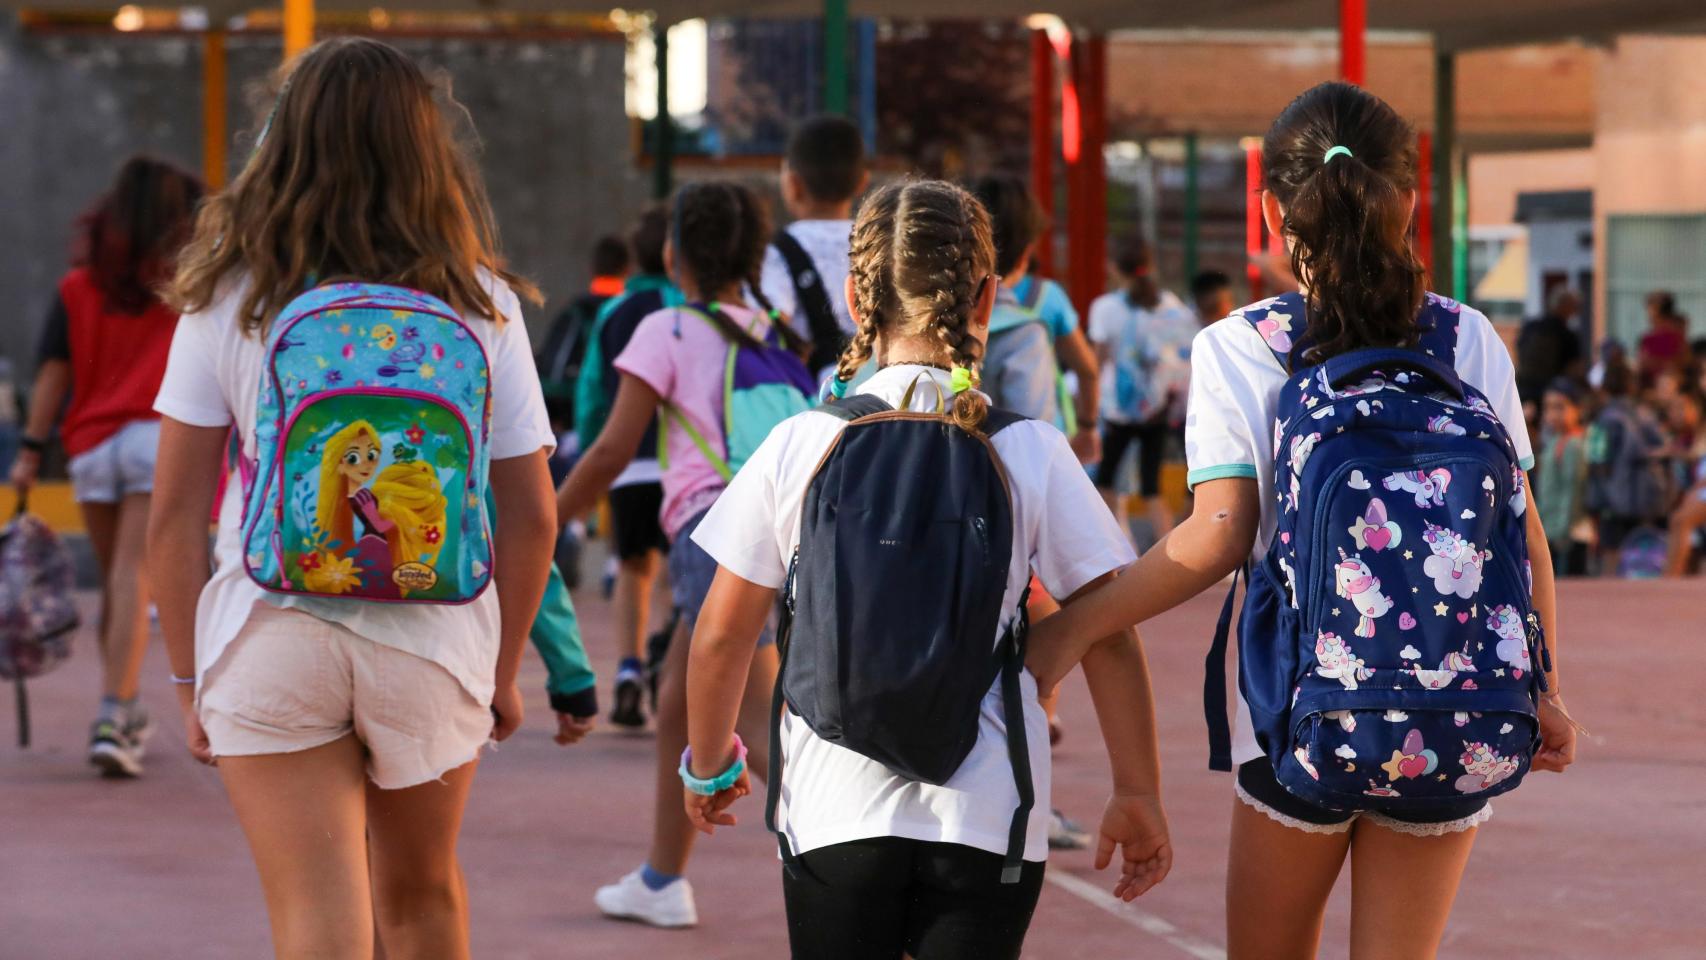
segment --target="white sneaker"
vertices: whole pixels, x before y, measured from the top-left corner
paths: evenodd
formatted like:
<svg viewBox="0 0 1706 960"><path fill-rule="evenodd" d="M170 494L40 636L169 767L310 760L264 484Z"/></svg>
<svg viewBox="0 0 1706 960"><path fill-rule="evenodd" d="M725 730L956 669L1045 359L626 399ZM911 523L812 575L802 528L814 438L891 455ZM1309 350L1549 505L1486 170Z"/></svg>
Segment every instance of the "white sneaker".
<svg viewBox="0 0 1706 960"><path fill-rule="evenodd" d="M660 890L652 891L643 881L640 869L636 869L614 884L602 887L595 893L595 902L602 913L612 918L636 921L660 928L684 928L697 926L697 912L691 886L685 878L676 880Z"/></svg>

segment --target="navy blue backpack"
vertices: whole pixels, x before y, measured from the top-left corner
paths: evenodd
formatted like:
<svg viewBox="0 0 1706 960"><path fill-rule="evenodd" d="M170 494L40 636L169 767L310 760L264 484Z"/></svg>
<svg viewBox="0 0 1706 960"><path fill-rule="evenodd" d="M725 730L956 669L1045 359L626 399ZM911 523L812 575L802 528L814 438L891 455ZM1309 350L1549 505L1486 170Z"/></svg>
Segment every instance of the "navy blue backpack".
<svg viewBox="0 0 1706 960"><path fill-rule="evenodd" d="M1002 677L1003 716L1019 799L1011 824L1002 882L1018 882L1028 816L1034 801L1020 687L1028 624L1023 597L999 644L995 643L1013 548L1013 516L1006 476L989 438L1023 417L991 409L980 433L963 431L944 415L895 409L879 398L861 393L816 408L848 422L815 472L804 498L800 542L790 565L778 638L782 662L773 703L766 824L777 835L783 861L792 869L795 859L776 818L781 781L780 715L783 702L820 738L864 755L908 779L940 786L958 770L978 739L981 703L997 676Z"/></svg>
<svg viewBox="0 0 1706 960"><path fill-rule="evenodd" d="M1332 810L1427 814L1451 809L1465 798L1508 792L1522 779L1538 746L1537 700L1549 659L1533 605L1526 536L1524 476L1509 436L1483 395L1460 380L1454 364L1461 305L1429 293L1422 312L1416 349L1362 348L1292 372L1277 405L1274 475L1279 524L1268 551L1252 568L1239 626L1239 687L1250 709L1254 732L1283 787L1306 802ZM1304 300L1293 293L1241 309L1288 371L1306 341ZM1225 707L1224 654L1233 601L1230 595L1209 661L1205 697L1211 728L1211 767L1231 770Z"/></svg>

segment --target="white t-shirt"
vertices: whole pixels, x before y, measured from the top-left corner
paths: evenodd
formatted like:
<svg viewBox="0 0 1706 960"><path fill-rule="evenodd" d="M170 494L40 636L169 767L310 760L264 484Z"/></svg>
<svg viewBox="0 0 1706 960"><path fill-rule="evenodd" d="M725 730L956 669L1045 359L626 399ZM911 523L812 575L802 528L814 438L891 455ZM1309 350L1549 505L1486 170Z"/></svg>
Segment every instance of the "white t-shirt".
<svg viewBox="0 0 1706 960"><path fill-rule="evenodd" d="M1261 560L1277 529L1273 469L1274 426L1279 396L1288 376L1253 325L1238 312L1203 329L1193 341L1191 356L1192 376L1186 426L1187 485L1192 486L1209 480L1236 477L1257 479L1262 516L1252 559ZM1464 382L1482 391L1509 433L1523 469L1532 468L1534 460L1508 349L1484 314L1464 304L1461 312L1455 367ZM1248 706L1240 695L1233 744L1233 763L1241 764L1263 755L1252 733ZM1267 304L1265 300L1243 310Z"/></svg>
<svg viewBox="0 0 1706 960"><path fill-rule="evenodd" d="M878 762L819 738L791 711L784 713L781 823L796 853L839 843L884 836L960 844L999 854L1006 852L1008 829L1019 798L1008 758L999 678L983 698L978 740L959 770L941 787L900 778ZM1014 520L1013 553L1002 604L1013 612L1033 572L1052 596L1066 597L1097 577L1132 563L1135 555L1063 437L1052 425L1031 421L1011 425L993 438L994 446L1008 473ZM786 580L786 566L799 541L802 500L816 468L845 423L829 414L808 411L779 424L731 483L692 536L722 567L753 583L780 589ZM1026 730L1036 801L1028 825L1025 860L1046 860L1050 778L1047 718L1037 699L1035 680L1027 673L1022 676ZM858 390L898 405L909 383L932 377L947 391L947 372L923 366L899 365L880 370ZM920 383L911 408L933 410L937 392Z"/></svg>
<svg viewBox="0 0 1706 960"><path fill-rule="evenodd" d="M801 246L812 259L841 329L850 337L856 329L845 299L845 284L849 271L851 220L799 220L784 228ZM806 317L799 307L791 274L781 253L772 245L767 248L760 280L761 290L772 306L788 315L794 328L803 336L810 338L811 331Z"/></svg>
<svg viewBox="0 0 1706 960"><path fill-rule="evenodd" d="M1124 290L1107 293L1093 300L1088 316L1087 337L1095 345L1108 347L1111 361L1102 364L1099 375L1100 415L1104 421L1115 423L1140 423L1167 408L1173 396L1181 400L1189 385L1188 359L1190 344L1200 328L1194 312L1170 291L1163 290L1154 309L1134 305ZM1120 403L1117 378L1122 365L1138 386L1144 408L1130 409Z"/></svg>
<svg viewBox="0 0 1706 960"><path fill-rule="evenodd" d="M370 640L425 658L448 670L477 701L490 703L500 638L498 591L488 587L476 601L460 605L391 604L267 593L244 570L239 536L243 509L241 483L231 475L220 508L214 552L215 570L198 601L196 621L196 675L201 680L244 626L256 601L296 608L340 625ZM259 382L266 349L263 338L244 334L236 316L242 297L243 285L231 284L206 310L181 317L154 409L163 415L197 428L236 426L245 456L255 455L254 433ZM493 460L517 457L556 447L518 300L507 286L487 276L488 288L505 321L500 327L479 319L468 324L483 344L490 363L492 417L488 442Z"/></svg>

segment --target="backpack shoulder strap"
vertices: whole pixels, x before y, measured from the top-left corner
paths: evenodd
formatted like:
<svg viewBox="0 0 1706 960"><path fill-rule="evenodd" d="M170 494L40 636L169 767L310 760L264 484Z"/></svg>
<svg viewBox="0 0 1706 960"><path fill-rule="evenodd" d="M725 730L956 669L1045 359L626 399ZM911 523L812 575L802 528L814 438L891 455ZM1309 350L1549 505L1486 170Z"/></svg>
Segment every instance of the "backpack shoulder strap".
<svg viewBox="0 0 1706 960"><path fill-rule="evenodd" d="M817 412L823 412L848 422L854 421L873 414L892 411L893 407L881 398L868 394L856 394L821 404L814 408Z"/></svg>
<svg viewBox="0 0 1706 960"><path fill-rule="evenodd" d="M1029 277L1030 282L1024 297L1019 300L1020 305L1027 310L1034 312L1038 310L1046 284L1050 281L1034 274Z"/></svg>
<svg viewBox="0 0 1706 960"><path fill-rule="evenodd" d="M834 362L843 345L844 334L838 321L821 273L807 251L787 229L777 230L771 242L783 259L793 284L799 309L804 313L812 342L811 368L815 370Z"/></svg>
<svg viewBox="0 0 1706 960"><path fill-rule="evenodd" d="M1417 348L1451 367L1455 366L1462 307L1455 302L1431 293L1426 294L1421 312L1418 319L1420 330Z"/></svg>
<svg viewBox="0 0 1706 960"><path fill-rule="evenodd" d="M1301 294L1291 292L1279 296L1264 304L1261 310L1251 310L1248 306L1238 314L1254 327L1283 369L1289 371L1291 362L1290 349L1303 341L1307 326L1306 303ZM1290 327L1288 337L1283 338L1271 335L1272 331L1265 330L1262 325L1273 310L1289 316Z"/></svg>
<svg viewBox="0 0 1706 960"><path fill-rule="evenodd" d="M986 437L992 438L1001 431L1017 423L1030 419L1020 414L1010 411L997 408L991 408L986 415L983 432Z"/></svg>

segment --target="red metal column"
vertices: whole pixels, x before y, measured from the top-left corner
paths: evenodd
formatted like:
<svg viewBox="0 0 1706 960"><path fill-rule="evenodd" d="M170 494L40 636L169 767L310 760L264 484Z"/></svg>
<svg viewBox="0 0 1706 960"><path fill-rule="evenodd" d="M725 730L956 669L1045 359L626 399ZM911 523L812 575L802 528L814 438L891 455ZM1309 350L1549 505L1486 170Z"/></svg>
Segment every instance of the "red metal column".
<svg viewBox="0 0 1706 960"><path fill-rule="evenodd" d="M1032 36L1031 175L1033 192L1049 223L1047 232L1038 247L1033 267L1041 275L1047 276L1053 273L1054 234L1053 215L1055 197L1053 164L1054 154L1054 68L1055 54L1046 30L1033 30Z"/></svg>
<svg viewBox="0 0 1706 960"><path fill-rule="evenodd" d="M1340 76L1343 81L1359 85L1365 85L1366 61L1367 0L1339 0L1339 24Z"/></svg>
<svg viewBox="0 0 1706 960"><path fill-rule="evenodd" d="M1246 215L1245 222L1247 261L1246 271L1251 302L1263 298L1263 277L1260 260L1263 254L1263 217L1261 201L1262 164L1260 145L1250 143L1246 148Z"/></svg>
<svg viewBox="0 0 1706 960"><path fill-rule="evenodd" d="M1069 66L1070 85L1063 91L1063 150L1068 168L1068 209L1067 216L1069 255L1067 285L1069 294L1082 315L1087 315L1089 303L1104 290L1106 275L1107 189L1103 146L1106 138L1106 36L1094 34L1073 41Z"/></svg>
<svg viewBox="0 0 1706 960"><path fill-rule="evenodd" d="M1432 137L1427 131L1418 133L1417 200L1414 224L1413 243L1426 272L1431 289L1433 284L1434 258L1433 242L1434 194L1433 184Z"/></svg>

